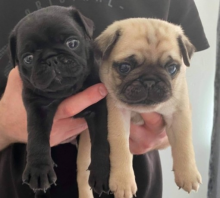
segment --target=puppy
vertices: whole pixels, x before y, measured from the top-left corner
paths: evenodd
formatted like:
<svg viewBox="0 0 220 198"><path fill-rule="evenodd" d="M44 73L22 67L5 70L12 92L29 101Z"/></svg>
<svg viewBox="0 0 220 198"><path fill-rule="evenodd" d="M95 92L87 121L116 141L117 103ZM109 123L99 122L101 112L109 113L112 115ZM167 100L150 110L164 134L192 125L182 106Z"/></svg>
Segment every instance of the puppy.
<svg viewBox="0 0 220 198"><path fill-rule="evenodd" d="M26 167L23 173L23 182L28 184L34 191L45 191L49 188L51 184L55 184L57 178L53 168L55 164L52 159L49 141L50 133L55 113L59 104L66 98L77 93L94 84L100 82L96 65L93 54L93 43L92 39L93 29L93 22L79 12L76 8L72 7L67 8L58 6L51 6L29 14L18 23L10 35L10 52L12 61L14 66L18 65L19 72L23 83L23 88L22 97L27 113L27 128L28 132L27 153L27 162ZM92 138L92 150L95 154L97 149L93 144L103 151L102 155L108 155L107 128L107 110L105 100L101 101L90 107L75 117L85 117L92 137L97 136L104 140L99 144ZM93 197L88 184L89 171L86 171L90 162L90 140L86 130L82 136L86 152L85 157L80 149L78 157L78 173L79 191L80 197L84 198ZM102 174L101 170L108 173L105 169L109 170L109 160L100 162L95 157L102 158L98 156L92 156L91 163L89 168L91 173L95 178L104 177L108 177L108 175ZM95 166L102 166L103 168L96 171Z"/></svg>
<svg viewBox="0 0 220 198"><path fill-rule="evenodd" d="M116 198L130 198L136 193L137 189L134 173L132 167L132 156L129 150L129 142L130 120L140 125L144 122L141 117L140 113L156 112L162 115L166 125L166 130L170 144L172 148L173 166L176 184L181 188L188 192L192 190L198 190L201 180L201 176L197 169L195 159L191 136L192 127L191 120L191 112L186 79L185 74L186 66L190 65L190 59L194 51L194 47L185 35L180 27L164 21L156 19L151 19L137 18L118 21L109 26L101 35L96 38L95 42L98 54L102 56L102 62L100 68L100 78L107 88L109 93L107 96L108 118L108 138L110 145L110 163L111 165L109 186L111 191L113 191Z"/></svg>

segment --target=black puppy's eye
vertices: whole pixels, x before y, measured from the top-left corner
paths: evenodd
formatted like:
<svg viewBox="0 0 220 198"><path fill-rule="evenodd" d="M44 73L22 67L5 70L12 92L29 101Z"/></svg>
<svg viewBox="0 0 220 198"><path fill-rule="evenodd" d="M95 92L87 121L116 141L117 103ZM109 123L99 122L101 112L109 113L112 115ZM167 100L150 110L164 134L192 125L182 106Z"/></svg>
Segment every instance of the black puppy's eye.
<svg viewBox="0 0 220 198"><path fill-rule="evenodd" d="M176 73L177 69L177 65L175 64L170 64L172 65L167 65L166 68L167 71L172 75Z"/></svg>
<svg viewBox="0 0 220 198"><path fill-rule="evenodd" d="M26 55L28 56L24 57L24 62L27 64L31 64L33 60L33 55Z"/></svg>
<svg viewBox="0 0 220 198"><path fill-rule="evenodd" d="M120 64L118 69L121 74L128 74L131 70L131 65L127 63L124 63Z"/></svg>
<svg viewBox="0 0 220 198"><path fill-rule="evenodd" d="M73 39L69 39L66 41L66 45L71 49L76 49L79 45L80 41L79 43L79 40Z"/></svg>

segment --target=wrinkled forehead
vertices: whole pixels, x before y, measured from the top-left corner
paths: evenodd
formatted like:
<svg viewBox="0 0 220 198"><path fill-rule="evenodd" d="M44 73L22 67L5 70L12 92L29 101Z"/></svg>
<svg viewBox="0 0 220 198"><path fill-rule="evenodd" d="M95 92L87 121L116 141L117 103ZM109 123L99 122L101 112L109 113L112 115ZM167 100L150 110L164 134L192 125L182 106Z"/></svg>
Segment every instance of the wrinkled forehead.
<svg viewBox="0 0 220 198"><path fill-rule="evenodd" d="M39 34L43 34L49 36L54 36L55 33L58 32L64 31L68 33L69 32L76 32L80 33L80 29L77 23L70 16L66 14L65 16L63 13L62 17L60 16L46 14L44 15L37 16L33 15L27 16L19 25L18 29L18 33L17 36L25 39L30 35Z"/></svg>
<svg viewBox="0 0 220 198"><path fill-rule="evenodd" d="M114 54L114 60L119 61L131 56L134 55L139 62L143 62L144 59L153 64L159 61L162 62L166 62L170 57L175 60L180 60L181 57L177 39L177 35L172 28L165 26L152 26L154 25L148 27L141 24L133 24L133 26L123 27L121 31L121 35L114 48L113 49L112 54Z"/></svg>
<svg viewBox="0 0 220 198"><path fill-rule="evenodd" d="M44 15L46 16L41 16L35 17L35 16L28 18L19 25L17 33L17 44L19 48L26 48L33 47L38 48L35 46L42 46L50 44L54 44L63 42L65 39L71 36L78 38L82 37L82 31L77 23L69 16L65 15L61 18L61 17L54 16L50 16Z"/></svg>

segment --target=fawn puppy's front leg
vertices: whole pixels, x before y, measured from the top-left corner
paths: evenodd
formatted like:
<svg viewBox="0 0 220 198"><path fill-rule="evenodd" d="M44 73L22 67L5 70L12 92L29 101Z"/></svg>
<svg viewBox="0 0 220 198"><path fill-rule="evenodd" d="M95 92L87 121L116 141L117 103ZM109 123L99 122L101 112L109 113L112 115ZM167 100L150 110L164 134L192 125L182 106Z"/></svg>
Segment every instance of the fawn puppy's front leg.
<svg viewBox="0 0 220 198"><path fill-rule="evenodd" d="M88 182L89 182L89 175L90 171L88 169L89 166L91 161L90 152L91 154L91 145L89 133L88 129L87 129L81 133L79 143L77 161L77 178L79 194L79 198L93 198L93 194Z"/></svg>
<svg viewBox="0 0 220 198"><path fill-rule="evenodd" d="M129 149L129 145L130 123L130 111L122 109L117 108L113 99L109 96L107 96L108 116L108 129L109 131L108 138L110 146L110 162L111 166L110 171L110 179L109 183L110 189L114 194L115 198L131 198L136 193L137 189L135 178L132 165L132 161L133 157Z"/></svg>
<svg viewBox="0 0 220 198"><path fill-rule="evenodd" d="M191 112L190 105L188 100L182 100L181 107L169 118L165 116L165 120L168 124L166 130L168 135L169 141L171 145L173 158L173 169L175 176L175 181L178 186L188 192L192 190L197 191L202 181L201 176L197 168L196 164L194 151L192 141L192 133ZM171 120L173 124L169 125L169 123Z"/></svg>

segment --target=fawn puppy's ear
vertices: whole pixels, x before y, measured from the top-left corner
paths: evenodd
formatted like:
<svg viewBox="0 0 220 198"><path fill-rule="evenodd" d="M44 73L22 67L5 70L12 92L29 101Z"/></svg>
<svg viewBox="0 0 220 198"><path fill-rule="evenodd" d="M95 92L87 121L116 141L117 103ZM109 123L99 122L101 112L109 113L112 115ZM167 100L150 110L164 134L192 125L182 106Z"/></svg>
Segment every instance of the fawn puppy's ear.
<svg viewBox="0 0 220 198"><path fill-rule="evenodd" d="M190 66L190 60L195 50L195 48L186 36L182 35L181 35L177 38L179 46L181 54L182 54L184 63L186 66Z"/></svg>

